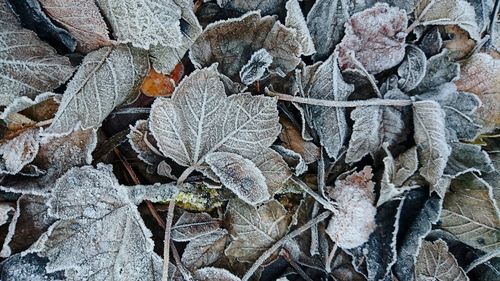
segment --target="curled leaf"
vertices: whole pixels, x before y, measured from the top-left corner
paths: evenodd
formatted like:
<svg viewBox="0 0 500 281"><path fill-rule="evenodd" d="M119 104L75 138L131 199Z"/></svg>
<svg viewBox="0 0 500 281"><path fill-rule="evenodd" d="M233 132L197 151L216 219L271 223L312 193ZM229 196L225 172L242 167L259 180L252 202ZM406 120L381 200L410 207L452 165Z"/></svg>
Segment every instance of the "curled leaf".
<svg viewBox="0 0 500 281"><path fill-rule="evenodd" d="M247 64L243 66L239 73L241 82L246 85L249 85L262 78L266 70L271 66L273 59L271 55L264 49L260 49L253 54Z"/></svg>
<svg viewBox="0 0 500 281"><path fill-rule="evenodd" d="M398 74L401 78L398 83L400 88L405 91L409 91L413 89L422 81L425 76L427 65L427 59L425 53L419 48L412 45L408 45L406 51L406 55L404 60L398 69Z"/></svg>
<svg viewBox="0 0 500 281"><path fill-rule="evenodd" d="M0 174L18 174L23 168L23 167L34 160L38 152L40 139L40 128L32 128L23 132L18 136L10 140L3 140L0 144Z"/></svg>

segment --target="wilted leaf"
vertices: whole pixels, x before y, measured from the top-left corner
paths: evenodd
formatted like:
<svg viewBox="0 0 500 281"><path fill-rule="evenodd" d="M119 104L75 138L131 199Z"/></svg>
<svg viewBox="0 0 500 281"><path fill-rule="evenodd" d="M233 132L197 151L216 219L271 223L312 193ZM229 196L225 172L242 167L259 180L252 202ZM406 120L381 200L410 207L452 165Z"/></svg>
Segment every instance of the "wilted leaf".
<svg viewBox="0 0 500 281"><path fill-rule="evenodd" d="M151 46L150 53L150 59L155 70L164 74L169 74L181 60L191 46L202 32L202 28L199 23L197 18L194 13L193 1L183 0L173 0L181 10L180 28L182 37L180 38L181 45L177 47L158 45Z"/></svg>
<svg viewBox="0 0 500 281"><path fill-rule="evenodd" d="M63 97L61 104L52 124L44 133L49 134L68 134L75 128L81 127L84 129L100 127L102 122L112 110L130 97L138 87L143 77L147 74L148 63L146 54L139 50L123 45L115 47L104 47L87 55L75 75L69 83Z"/></svg>
<svg viewBox="0 0 500 281"><path fill-rule="evenodd" d="M326 230L331 239L343 249L349 249L360 246L367 241L370 235L375 229L375 221L376 209L373 204L375 199L373 190L374 184L371 180L373 175L370 167L365 167L362 171L348 175L345 179L338 179L335 184L335 187L329 192L329 196L336 201L338 212L333 215Z"/></svg>
<svg viewBox="0 0 500 281"><path fill-rule="evenodd" d="M226 269L210 267L208 267L197 270L194 275L197 281L210 281L214 280L225 281L240 281L241 279L234 275Z"/></svg>
<svg viewBox="0 0 500 281"><path fill-rule="evenodd" d="M272 56L264 49L260 49L253 54L247 64L244 65L240 71L239 74L241 82L246 85L249 85L261 79L264 75L265 71L267 71L271 65L273 60Z"/></svg>
<svg viewBox="0 0 500 281"><path fill-rule="evenodd" d="M120 185L108 166L100 166L96 169L90 166L80 168L73 168L58 180L48 202L48 212L50 216L58 219L40 239L34 244L30 250L48 258L49 262L46 268L48 272L64 270L70 278L79 279L102 279L111 278L123 280L159 279L161 274L161 260L153 251L153 242L150 238L151 233L145 226L135 205L139 200L135 197L130 197L134 192L134 187L125 187ZM163 196L162 200L172 199L177 189L172 185L149 187L152 192L162 191ZM152 197L140 192L146 198Z"/></svg>
<svg viewBox="0 0 500 281"><path fill-rule="evenodd" d="M97 4L109 22L115 35L120 43L132 43L133 46L145 49L149 49L151 45L159 45L167 47L179 47L182 43L182 35L180 27L181 11L180 7L172 0L158 0L154 1L144 0L127 0L123 1L117 0L96 0Z"/></svg>
<svg viewBox="0 0 500 281"><path fill-rule="evenodd" d="M414 127L415 133L414 137L417 148L419 160L421 167L419 170L420 174L432 185L431 191L436 191L440 196L444 196L444 191L437 189L438 183L442 176L448 160L451 150L446 141L444 113L438 103L430 101L421 101L413 103L413 109Z"/></svg>
<svg viewBox="0 0 500 281"><path fill-rule="evenodd" d="M482 105L478 111L478 116L485 121L488 128L493 127L500 124L500 112L498 109L500 105L500 60L492 58L490 55L483 53L479 53L474 55L462 65L461 70L460 78L455 82L459 90L475 93L482 100Z"/></svg>
<svg viewBox="0 0 500 281"><path fill-rule="evenodd" d="M423 93L432 90L432 89L449 82L456 80L459 76L460 71L459 64L449 61L448 52L445 48L442 52L428 59L427 64L426 72L425 76L421 82L413 92Z"/></svg>
<svg viewBox="0 0 500 281"><path fill-rule="evenodd" d="M40 134L41 128L33 128L25 131L16 137L10 140L5 140L0 141L0 174L17 174L22 170L24 166L28 164L34 160L39 150Z"/></svg>
<svg viewBox="0 0 500 281"><path fill-rule="evenodd" d="M46 272L46 267L48 260L33 253L19 253L3 261L0 265L0 276L3 281L17 281L21 280L40 281L61 281L66 280L64 272L60 271L49 273Z"/></svg>
<svg viewBox="0 0 500 281"><path fill-rule="evenodd" d="M70 77L73 72L73 68L70 64L69 59L59 55L56 52L52 47L38 38L34 32L23 28L9 7L6 0L0 0L0 29L3 31L0 34L0 40L4 49L0 54L0 105L7 105L19 96L26 96L33 98L39 93L52 90L65 82Z"/></svg>
<svg viewBox="0 0 500 281"><path fill-rule="evenodd" d="M240 13L244 13L252 11L260 10L263 15L279 14L280 10L284 8L286 0L263 1L259 0L217 0L217 4L222 8L236 11Z"/></svg>
<svg viewBox="0 0 500 281"><path fill-rule="evenodd" d="M456 236L463 242L473 247L487 252L491 252L499 249L500 245L500 220L498 211L491 196L491 187L479 181L473 181L474 175L469 173L452 180L450 191L446 194L444 202L444 208L441 217L441 227L445 230L450 232Z"/></svg>
<svg viewBox="0 0 500 281"><path fill-rule="evenodd" d="M425 76L427 65L427 59L425 53L419 48L413 45L408 45L406 49L406 55L404 60L398 68L398 74L401 78L398 83L400 88L404 91L407 92L413 89L422 81Z"/></svg>
<svg viewBox="0 0 500 281"><path fill-rule="evenodd" d="M433 242L424 241L417 257L417 261L415 270L417 280L445 280L464 281L468 281L469 279L452 254L448 250L447 243L440 239Z"/></svg>
<svg viewBox="0 0 500 281"><path fill-rule="evenodd" d="M264 49L273 57L273 61L268 70L272 73L277 73L283 76L294 69L300 63L301 46L295 34L294 30L288 28L283 25L273 17L269 16L261 17L259 13L254 11L246 14L239 18L216 22L208 25L192 46L190 52L190 57L193 63L199 67L207 67L215 63L219 63L218 68L221 73L238 82L238 76L241 69L250 59L253 54L260 49Z"/></svg>
<svg viewBox="0 0 500 281"><path fill-rule="evenodd" d="M225 254L231 257L235 257L241 262L253 262L266 250L286 234L291 221L291 217L280 203L276 200L272 200L258 207L251 206L239 200L231 200L228 205L226 213L232 226L230 234L235 238L226 249Z"/></svg>
<svg viewBox="0 0 500 281"><path fill-rule="evenodd" d="M316 52L313 41L308 28L298 0L288 0L285 5L287 12L285 20L285 26L295 29L297 33L297 35L302 47L302 51L303 55L308 56L312 55Z"/></svg>
<svg viewBox="0 0 500 281"><path fill-rule="evenodd" d="M416 18L419 18L419 24L424 25L457 25L466 30L473 39L478 40L480 39L479 30L474 9L471 4L464 0L442 0L438 1L426 0L421 0L416 7L415 12ZM427 12L423 13L428 5L431 5Z"/></svg>
<svg viewBox="0 0 500 281"><path fill-rule="evenodd" d="M398 8L390 7L386 4L377 4L373 7L355 14L347 21L346 25L345 36L337 47L339 51L339 62L342 69L351 68L356 68L351 57L348 53L353 51L355 57L366 69L369 73L378 73L382 71L393 67L400 63L404 58L405 52L405 44L407 21L406 13Z"/></svg>
<svg viewBox="0 0 500 281"><path fill-rule="evenodd" d="M344 108L325 107L321 106L305 105L304 108L305 119L309 126L315 130L319 137L321 145L325 147L325 149L330 157L337 158L347 137L347 126ZM304 91L299 93L303 96L317 99L330 100L336 100L340 101L347 100L348 96L353 92L354 87L343 80L337 61L337 54L336 52L317 68L311 76L311 81L306 81L307 85L303 85Z"/></svg>
<svg viewBox="0 0 500 281"><path fill-rule="evenodd" d="M282 129L279 137L282 142L284 147L289 149L301 155L307 165L318 160L320 156L320 151L319 147L312 142L305 141L302 137L299 129L294 126L288 119L284 118L280 118L280 124L282 125Z"/></svg>
<svg viewBox="0 0 500 281"><path fill-rule="evenodd" d="M214 152L206 155L205 161L219 178L225 187L231 190L242 200L251 205L256 205L269 199L270 195L267 189L265 178L253 162L237 154L225 152Z"/></svg>
<svg viewBox="0 0 500 281"><path fill-rule="evenodd" d="M217 231L219 228L220 224L215 220L207 213L192 213L184 212L171 229L171 239L178 242L183 242L192 240L211 233Z"/></svg>
<svg viewBox="0 0 500 281"><path fill-rule="evenodd" d="M105 45L110 45L111 43L108 34L108 30L105 22L101 15L98 7L93 1L79 0L39 0L44 10L52 19L65 28L74 36L78 43L77 50L84 52L89 52Z"/></svg>
<svg viewBox="0 0 500 281"><path fill-rule="evenodd" d="M483 173L492 172L494 169L491 160L486 152L481 150L481 147L477 145L462 143L458 142L456 143L451 143L450 145L452 149L444 173L453 176L457 176L464 173L471 172L476 172Z"/></svg>
<svg viewBox="0 0 500 281"><path fill-rule="evenodd" d="M227 230L223 229L217 229L215 231L205 235L197 237L190 241L187 245L182 255L182 262L188 269L193 270L207 266L212 264L224 255L224 250L229 237Z"/></svg>

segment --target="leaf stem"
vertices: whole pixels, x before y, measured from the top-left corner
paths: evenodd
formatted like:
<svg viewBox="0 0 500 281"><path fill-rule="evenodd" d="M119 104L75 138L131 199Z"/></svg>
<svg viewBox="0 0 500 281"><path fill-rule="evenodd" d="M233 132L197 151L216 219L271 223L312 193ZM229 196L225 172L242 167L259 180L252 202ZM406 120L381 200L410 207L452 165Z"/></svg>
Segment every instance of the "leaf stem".
<svg viewBox="0 0 500 281"><path fill-rule="evenodd" d="M191 166L184 170L184 171L179 177L177 181L177 184L178 186L182 184L187 178L196 168L195 166Z"/></svg>
<svg viewBox="0 0 500 281"><path fill-rule="evenodd" d="M171 228L173 220L175 206L175 202L174 200L170 200L168 208L168 211L165 226L164 245L164 249L163 270L162 281L167 281L169 280L168 275L169 277L169 262L170 244L170 240Z"/></svg>
<svg viewBox="0 0 500 281"><path fill-rule="evenodd" d="M268 90L266 90L266 94L277 97L278 100L294 102L304 104L315 105L319 106L332 107L349 107L372 106L396 106L401 107L413 105L413 101L409 100L403 100L381 99L377 98L365 100L347 101L323 100L320 99L306 98L284 94L279 93Z"/></svg>
<svg viewBox="0 0 500 281"><path fill-rule="evenodd" d="M300 188L304 190L305 192L311 196L325 208L333 212L336 212L336 208L337 206L334 202L330 202L323 198L311 189L303 182L299 179L295 177L294 176L291 180L297 184L298 184Z"/></svg>
<svg viewBox="0 0 500 281"><path fill-rule="evenodd" d="M331 251L327 258L325 262L326 263L325 268L326 266L325 270L329 273L331 273L331 264L333 261L337 251L338 247L336 243L335 243L332 250Z"/></svg>
<svg viewBox="0 0 500 281"><path fill-rule="evenodd" d="M276 251L286 242L294 238L318 223L324 220L329 217L332 213L329 211L325 211L316 217L306 223L299 228L293 231L278 241L271 247L262 254L245 274L241 280L244 281L248 281L259 267Z"/></svg>

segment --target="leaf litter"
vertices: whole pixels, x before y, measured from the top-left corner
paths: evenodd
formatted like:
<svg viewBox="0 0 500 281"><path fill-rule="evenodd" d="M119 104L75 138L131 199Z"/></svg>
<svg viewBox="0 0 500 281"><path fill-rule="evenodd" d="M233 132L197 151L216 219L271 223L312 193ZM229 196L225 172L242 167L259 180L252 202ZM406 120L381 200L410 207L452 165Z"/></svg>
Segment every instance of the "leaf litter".
<svg viewBox="0 0 500 281"><path fill-rule="evenodd" d="M482 0L345 1L303 0L273 1L109 0L87 1L32 0L22 3L11 0L0 1L0 280L342 280L499 280L500 226L498 160L500 127L498 109L500 90L498 1Z"/></svg>

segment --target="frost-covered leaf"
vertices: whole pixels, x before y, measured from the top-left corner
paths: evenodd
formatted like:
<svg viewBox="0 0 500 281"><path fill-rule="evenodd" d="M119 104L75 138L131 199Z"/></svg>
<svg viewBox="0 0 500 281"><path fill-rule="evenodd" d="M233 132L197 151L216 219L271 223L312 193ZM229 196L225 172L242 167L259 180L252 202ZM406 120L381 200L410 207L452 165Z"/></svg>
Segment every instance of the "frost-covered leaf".
<svg viewBox="0 0 500 281"><path fill-rule="evenodd" d="M284 8L286 0L275 0L271 1L267 0L261 1L263 0L217 0L217 4L222 8L236 11L240 13L244 13L252 11L260 10L263 15L279 14L280 10Z"/></svg>
<svg viewBox="0 0 500 281"><path fill-rule="evenodd" d="M225 187L231 190L242 200L251 205L257 205L269 199L270 195L267 189L265 178L253 162L237 154L225 152L215 152L206 154L205 161L219 178Z"/></svg>
<svg viewBox="0 0 500 281"><path fill-rule="evenodd" d="M232 226L230 234L235 238L226 249L225 254L231 257L237 258L241 262L252 262L259 257L261 253L265 251L286 234L291 221L291 217L283 206L276 200L272 200L258 207L251 206L240 200L231 200L228 205L226 213Z"/></svg>
<svg viewBox="0 0 500 281"><path fill-rule="evenodd" d="M58 180L48 202L48 212L50 216L58 219L38 241L29 250L48 258L49 262L46 268L48 272L64 270L70 278L81 280L91 279L96 280L118 279L123 280L151 280L160 279L161 273L161 259L153 251L154 245L151 239L151 233L145 226L135 205L139 198L131 198L129 194L134 194L134 187L127 187L119 185L109 166L100 165L96 168L89 166L71 169L62 177ZM172 185L148 187L155 193L159 188L166 191L164 200L172 199L175 194L176 188Z"/></svg>
<svg viewBox="0 0 500 281"><path fill-rule="evenodd" d="M220 223L212 218L209 214L205 213L194 213L184 212L171 229L171 239L178 242L183 242L192 240L211 233L216 231L219 229Z"/></svg>
<svg viewBox="0 0 500 281"><path fill-rule="evenodd" d="M102 122L112 110L130 97L139 85L143 77L147 74L148 64L147 57L143 51L123 45L113 47L104 47L91 53L86 56L75 75L69 83L65 92L59 109L51 125L44 133L49 134L68 134L74 129L80 127L84 129L100 127Z"/></svg>
<svg viewBox="0 0 500 281"><path fill-rule="evenodd" d="M280 145L273 145L273 147L272 148L282 156L284 160L288 165L290 167L294 170L294 173L297 177L307 171L308 167L302 156L294 151L286 148Z"/></svg>
<svg viewBox="0 0 500 281"><path fill-rule="evenodd" d="M273 61L268 70L272 73L276 73L283 76L294 69L299 63L302 49L294 30L286 27L273 17L269 16L261 17L258 12L253 11L246 14L239 18L216 22L208 25L192 46L190 52L190 57L195 66L200 67L207 67L215 63L219 63L218 68L221 73L229 77L234 81L238 81L239 72L244 65L248 62L253 54L260 49L264 49L273 57Z"/></svg>
<svg viewBox="0 0 500 281"><path fill-rule="evenodd" d="M210 267L208 267L197 270L194 275L197 281L210 281L214 280L225 281L241 281L241 279L234 275L226 269Z"/></svg>
<svg viewBox="0 0 500 281"><path fill-rule="evenodd" d="M452 62L449 59L447 50L445 48L442 52L428 59L427 63L426 74L421 82L413 92L423 93L433 89L445 83L453 81L457 79L460 72L460 68L458 63Z"/></svg>
<svg viewBox="0 0 500 281"><path fill-rule="evenodd" d="M346 0L317 0L312 7L307 16L307 25L308 27L317 52L313 57L317 61L328 58L333 52L336 46L341 40L344 33L344 25L352 13L363 10L369 5L365 0L348 1Z"/></svg>
<svg viewBox="0 0 500 281"><path fill-rule="evenodd" d="M483 182L478 181L474 181L474 175L469 173L452 180L450 190L445 197L443 211L441 217L441 227L445 230L455 235L463 242L475 248L488 252L497 251L500 247L500 220L498 211L492 198L492 194L491 187Z"/></svg>
<svg viewBox="0 0 500 281"><path fill-rule="evenodd" d="M434 26L429 32L424 35L419 45L418 45L421 50L429 57L431 57L439 53L441 49L443 44L443 40L438 28Z"/></svg>
<svg viewBox="0 0 500 281"><path fill-rule="evenodd" d="M280 124L282 125L282 129L280 135L279 134L280 139L283 143L283 147L292 150L297 153L301 155L307 165L318 160L320 156L320 151L319 147L312 142L306 141L302 138L301 133L298 128L295 127L292 122L285 118L280 118Z"/></svg>
<svg viewBox="0 0 500 281"><path fill-rule="evenodd" d="M355 14L347 21L346 25L345 36L337 47L339 51L339 62L342 69L351 68L356 68L349 53L353 51L355 57L366 69L369 73L378 73L382 71L393 67L397 65L404 59L405 53L405 44L407 21L406 13L398 8L390 7L386 4L377 4L373 7Z"/></svg>
<svg viewBox="0 0 500 281"><path fill-rule="evenodd" d="M13 139L0 141L0 174L18 174L23 168L23 167L33 161L38 153L40 140L40 128L33 128L25 131Z"/></svg>
<svg viewBox="0 0 500 281"><path fill-rule="evenodd" d="M157 45L151 46L150 51L150 59L155 70L164 74L169 74L181 60L191 46L202 32L202 28L199 23L193 11L194 9L192 1L184 0L173 0L181 9L180 29L182 34L181 41L181 46L176 47Z"/></svg>
<svg viewBox="0 0 500 281"><path fill-rule="evenodd" d="M419 24L424 25L457 25L468 32L471 37L476 40L480 39L479 30L474 9L471 4L464 0L442 0L438 1L428 0L421 0L416 7L415 12L416 18L419 18ZM431 7L424 13L423 13L429 5Z"/></svg>
<svg viewBox="0 0 500 281"><path fill-rule="evenodd" d="M450 144L452 150L445 169L444 172L445 174L453 176L457 176L464 173L473 171L483 173L492 172L494 169L491 160L486 152L481 150L481 146L476 145L457 142Z"/></svg>
<svg viewBox="0 0 500 281"><path fill-rule="evenodd" d="M6 0L0 1L0 28L2 31L0 34L0 41L4 49L0 53L0 105L7 105L19 96L26 96L33 98L39 93L52 90L65 82L70 77L73 72L73 68L70 64L69 59L59 55L56 52L52 47L38 38L35 33L27 29L22 28L20 24L8 5Z"/></svg>
<svg viewBox="0 0 500 281"><path fill-rule="evenodd" d="M279 153L270 148L262 150L260 154L251 159L250 159L262 173L266 180L267 189L271 195L275 194L291 176L291 172L287 164Z"/></svg>
<svg viewBox="0 0 500 281"><path fill-rule="evenodd" d="M376 209L374 205L374 184L371 180L373 175L370 167L365 167L362 171L351 174L342 179L336 180L335 187L329 193L330 198L334 199L338 205L338 213L333 215L326 230L331 239L343 249L349 249L360 246L367 241L370 235L375 229L375 221Z"/></svg>
<svg viewBox="0 0 500 281"><path fill-rule="evenodd" d="M436 194L431 194L429 198L429 192L425 189L422 188L409 191L404 198L399 225L400 233L398 233L397 252L398 259L392 269L400 281L413 281L416 257L421 246L422 241L432 229L433 225L438 222L441 212L443 200Z"/></svg>
<svg viewBox="0 0 500 281"><path fill-rule="evenodd" d="M410 178L418 169L418 157L416 148L415 146L400 154L395 160L386 148L387 156L383 159L384 165L384 171L381 182L380 196L377 202L377 207L388 201L400 195L404 192L415 187L412 186L403 186L406 180Z"/></svg>
<svg viewBox="0 0 500 281"><path fill-rule="evenodd" d="M260 49L253 54L248 62L242 68L239 73L240 79L243 84L249 85L259 80L263 77L266 70L268 70L272 63L273 59L271 55L264 49Z"/></svg>
<svg viewBox="0 0 500 281"><path fill-rule="evenodd" d="M215 231L210 233L203 236L198 237L190 241L187 245L182 255L181 261L188 269L193 270L207 266L212 264L224 255L224 250L229 237L227 230L223 229L218 229Z"/></svg>
<svg viewBox="0 0 500 281"><path fill-rule="evenodd" d="M172 0L157 0L153 1L149 0L96 0L97 4L107 19L115 35L120 43L132 43L133 46L148 49L152 45L159 45L167 47L178 47L182 45L182 35L179 22L181 18L181 8Z"/></svg>
<svg viewBox="0 0 500 281"><path fill-rule="evenodd" d="M445 117L440 105L436 102L428 100L429 101L420 101L413 104L414 129L415 131L414 138L417 146L418 156L421 167L419 170L420 174L430 183L432 187L431 191L438 191L436 187L443 173L451 151L446 141L445 130Z"/></svg>
<svg viewBox="0 0 500 281"><path fill-rule="evenodd" d="M2 281L18 281L22 280L39 281L60 281L67 280L63 271L59 271L48 273L45 268L48 262L47 258L41 257L33 253L19 253L3 261L0 265L0 277Z"/></svg>
<svg viewBox="0 0 500 281"><path fill-rule="evenodd" d="M306 56L310 56L316 52L313 41L308 28L298 0L288 0L285 6L287 11L287 14L285 20L285 26L295 29L297 33L297 35L302 47L302 53Z"/></svg>
<svg viewBox="0 0 500 281"><path fill-rule="evenodd" d="M9 213L12 213L14 210L14 208L8 204L4 203L0 203L0 226L8 222L9 218Z"/></svg>
<svg viewBox="0 0 500 281"><path fill-rule="evenodd" d="M39 0L46 14L52 18L57 23L68 30L74 38L78 41L77 50L84 52L89 52L105 45L110 45L110 41L106 24L100 13L99 9L94 1L78 0Z"/></svg>
<svg viewBox="0 0 500 281"><path fill-rule="evenodd" d="M457 261L453 255L448 251L448 247L445 241L439 239L433 242L424 241L417 257L417 261L415 270L417 280L444 280L465 281L469 280L463 269L459 266Z"/></svg>
<svg viewBox="0 0 500 281"><path fill-rule="evenodd" d="M408 45L406 49L406 53L405 58L401 65L398 68L398 74L401 78L398 83L400 88L404 91L407 92L413 89L422 81L425 76L427 65L427 59L425 53L419 48L413 45Z"/></svg>
<svg viewBox="0 0 500 281"><path fill-rule="evenodd" d="M54 93L50 92L46 92L38 95L33 99L23 96L13 99L11 103L4 108L3 109L0 116L0 119L4 120L8 125L10 117L15 114L27 109L33 106L38 105L44 102L48 102L49 101L55 103L60 100L61 95Z"/></svg>
<svg viewBox="0 0 500 281"><path fill-rule="evenodd" d="M247 94L239 94L226 97L224 86L216 70L216 64L211 67L195 71L181 82L171 99L158 98L152 106L149 124L151 132L157 141L160 151L167 157L171 158L181 165L199 169L204 162L207 154L214 152L229 152L238 154L250 160L256 157L272 144L279 133L278 113L275 99Z"/></svg>
<svg viewBox="0 0 500 281"><path fill-rule="evenodd" d="M324 147L330 157L337 158L347 137L347 125L344 108L339 108L309 105L305 105L304 110L305 118L308 125L315 130L319 137L321 145ZM347 100L348 96L354 91L354 87L344 81L337 62L337 54L336 52L324 62L316 69L310 81L307 81L307 85L303 85L304 91L299 93L305 97L327 100L335 100L340 101Z"/></svg>
<svg viewBox="0 0 500 281"><path fill-rule="evenodd" d="M483 53L479 53L474 55L462 65L460 77L456 82L458 89L463 91L475 93L482 100L482 105L478 110L478 115L486 124L487 129L489 129L500 124L500 112L498 109L500 105L500 59L493 59L490 55Z"/></svg>
<svg viewBox="0 0 500 281"><path fill-rule="evenodd" d="M157 165L164 159L161 154L153 149L154 147L151 141L155 141L149 139L153 138L149 131L148 120L138 120L134 126L130 126L130 132L127 136L130 144L133 150L138 154L138 158L150 165Z"/></svg>

